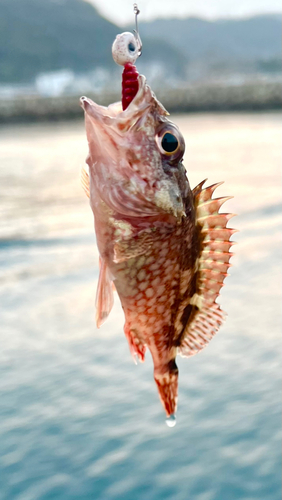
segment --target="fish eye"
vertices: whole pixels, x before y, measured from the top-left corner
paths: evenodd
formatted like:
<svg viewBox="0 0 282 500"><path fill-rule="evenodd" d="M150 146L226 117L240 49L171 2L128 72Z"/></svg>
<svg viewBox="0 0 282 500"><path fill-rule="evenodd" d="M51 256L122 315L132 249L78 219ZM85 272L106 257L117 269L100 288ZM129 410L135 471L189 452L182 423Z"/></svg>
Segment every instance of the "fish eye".
<svg viewBox="0 0 282 500"><path fill-rule="evenodd" d="M134 52L136 49L135 45L131 42L128 44L128 48L129 52Z"/></svg>
<svg viewBox="0 0 282 500"><path fill-rule="evenodd" d="M185 144L184 139L182 135L177 126L168 120L161 122L159 126L156 129L156 134L155 139L159 150L164 159L166 156L170 164L178 162L182 159L184 154L185 148Z"/></svg>
<svg viewBox="0 0 282 500"><path fill-rule="evenodd" d="M173 154L174 153L178 150L179 146L179 142L177 138L173 133L169 132L165 132L161 139L161 146L165 153L169 154Z"/></svg>

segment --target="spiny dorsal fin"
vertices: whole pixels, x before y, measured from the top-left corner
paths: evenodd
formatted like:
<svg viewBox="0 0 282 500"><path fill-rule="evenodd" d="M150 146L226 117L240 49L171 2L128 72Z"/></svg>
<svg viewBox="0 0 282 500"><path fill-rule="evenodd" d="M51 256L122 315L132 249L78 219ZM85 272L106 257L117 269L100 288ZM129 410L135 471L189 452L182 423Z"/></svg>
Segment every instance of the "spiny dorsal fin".
<svg viewBox="0 0 282 500"><path fill-rule="evenodd" d="M84 166L82 167L81 168L81 183L84 190L88 198L90 198L90 181L88 172L86 171Z"/></svg>
<svg viewBox="0 0 282 500"><path fill-rule="evenodd" d="M189 303L193 306L193 311L183 333L179 351L182 356L190 356L202 350L213 337L216 333L224 320L225 315L216 301L221 289L228 270L230 266L229 260L233 254L229 250L234 243L229 240L236 230L226 227L229 220L235 214L230 214L218 213L220 208L230 197L212 199L213 192L221 183L215 184L206 188L202 188L205 181L196 186L193 191L194 199L194 204L196 211L196 223L198 227L202 241L200 255L197 262L197 278L196 291Z"/></svg>

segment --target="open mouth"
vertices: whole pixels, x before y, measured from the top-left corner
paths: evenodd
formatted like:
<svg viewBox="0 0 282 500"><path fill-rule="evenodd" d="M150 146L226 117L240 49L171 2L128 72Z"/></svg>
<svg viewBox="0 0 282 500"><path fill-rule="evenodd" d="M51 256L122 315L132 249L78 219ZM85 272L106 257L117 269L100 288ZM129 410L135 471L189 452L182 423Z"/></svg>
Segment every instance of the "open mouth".
<svg viewBox="0 0 282 500"><path fill-rule="evenodd" d="M161 104L157 100L150 88L146 83L146 78L142 75L138 75L138 91L125 110L123 110L121 102L111 104L107 107L101 106L86 97L81 97L80 101L85 113L90 115L97 122L103 123L108 127L114 127L121 132L129 130L131 128L141 119L140 127L146 120L146 118L151 109L155 107L159 115L167 116L169 114Z"/></svg>
<svg viewBox="0 0 282 500"><path fill-rule="evenodd" d="M107 107L101 106L86 97L81 97L81 104L85 112L85 120L89 151L87 162L91 173L92 182L103 201L115 211L126 216L156 216L161 213L176 217L184 215L182 199L176 182L172 184L169 178L165 175L162 165L162 158L156 140L156 131L168 113L158 101L148 85L144 76L138 75L138 92L124 111L120 102L112 104Z"/></svg>

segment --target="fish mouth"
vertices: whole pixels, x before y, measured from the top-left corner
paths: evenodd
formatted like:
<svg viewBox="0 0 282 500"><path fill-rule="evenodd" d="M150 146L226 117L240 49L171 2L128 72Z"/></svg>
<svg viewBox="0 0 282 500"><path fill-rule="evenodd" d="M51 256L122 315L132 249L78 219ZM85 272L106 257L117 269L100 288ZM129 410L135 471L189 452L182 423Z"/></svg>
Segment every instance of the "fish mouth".
<svg viewBox="0 0 282 500"><path fill-rule="evenodd" d="M85 114L85 119L86 131L89 147L89 157L87 162L91 170L91 164L107 164L111 163L111 171L112 175L117 169L118 164L122 164L130 144L137 143L134 139L134 129L142 128L147 120L151 110L155 103L154 95L146 84L146 78L142 75L138 75L138 91L137 93L127 108L123 111L121 102L112 103L107 107L97 104L87 97L81 97L80 102Z"/></svg>
<svg viewBox="0 0 282 500"><path fill-rule="evenodd" d="M152 92L143 75L138 75L138 92L124 111L120 102L112 104L107 107L101 106L86 97L81 97L80 101L85 113L86 132L89 146L89 155L86 161L89 167L90 179L90 185L105 203L113 210L121 214L133 216L156 216L162 212L177 217L185 215L179 189L176 185L172 186L164 172L160 153L155 139L157 125L165 120L168 113Z"/></svg>
<svg viewBox="0 0 282 500"><path fill-rule="evenodd" d="M156 98L154 94L146 83L146 78L142 75L138 75L138 89L137 93L126 109L123 111L121 102L118 102L111 104L107 107L99 105L94 102L90 99L84 96L80 97L80 103L86 114L92 117L101 126L111 127L115 126L120 132L125 132L132 128L141 119L140 127L146 119L149 112L154 108L159 115L167 116L169 113Z"/></svg>

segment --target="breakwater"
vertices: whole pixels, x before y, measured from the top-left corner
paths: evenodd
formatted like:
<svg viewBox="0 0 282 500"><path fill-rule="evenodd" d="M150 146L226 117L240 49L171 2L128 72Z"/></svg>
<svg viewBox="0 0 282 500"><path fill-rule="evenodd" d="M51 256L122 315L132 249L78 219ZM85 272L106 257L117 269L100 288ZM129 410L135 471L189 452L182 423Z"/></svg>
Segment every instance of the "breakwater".
<svg viewBox="0 0 282 500"><path fill-rule="evenodd" d="M229 111L261 111L275 109L281 109L282 103L282 82L264 82L246 83L238 85L214 84L188 85L184 88L170 89L154 89L158 98L167 109L171 112ZM35 121L50 121L74 119L82 117L83 113L79 105L79 96L43 97L36 95L10 98L0 97L0 123ZM99 93L87 93L95 102L106 106L110 103L120 100L120 94L107 92Z"/></svg>

